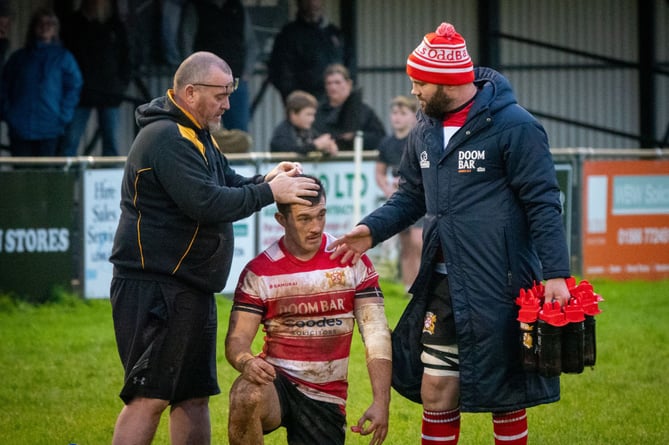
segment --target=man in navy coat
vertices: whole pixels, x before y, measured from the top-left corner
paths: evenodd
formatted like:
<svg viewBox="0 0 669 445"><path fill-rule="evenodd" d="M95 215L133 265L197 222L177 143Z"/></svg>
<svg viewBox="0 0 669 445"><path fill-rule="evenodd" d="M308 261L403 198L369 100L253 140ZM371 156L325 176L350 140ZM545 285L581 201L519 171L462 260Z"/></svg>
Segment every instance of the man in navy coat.
<svg viewBox="0 0 669 445"><path fill-rule="evenodd" d="M518 104L508 81L500 73L488 68L474 68L462 36L449 23L442 23L434 33L428 33L407 59L407 72L421 107L400 166L400 189L381 207L364 218L351 232L330 245L343 262L358 259L361 253L402 230L424 215L424 244L419 274L411 290L414 296L393 336L393 342L413 338L406 359L393 356L394 383L403 386L403 368L412 367L419 375L412 399L423 403L422 444L457 444L460 430L460 412L492 412L495 444L526 445L528 432L525 408L559 400L559 377L546 378L524 370L520 358L518 311L514 301L519 291L545 279L546 299L566 304L570 295L564 278L570 277L568 250L562 220L557 179L545 131L535 118ZM395 335L406 330L408 336Z"/></svg>

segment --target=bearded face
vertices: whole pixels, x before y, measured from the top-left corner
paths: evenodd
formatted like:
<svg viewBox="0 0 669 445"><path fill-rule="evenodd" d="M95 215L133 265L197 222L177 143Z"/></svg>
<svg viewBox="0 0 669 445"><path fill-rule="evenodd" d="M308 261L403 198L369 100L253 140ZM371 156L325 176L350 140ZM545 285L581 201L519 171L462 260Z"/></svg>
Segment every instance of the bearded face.
<svg viewBox="0 0 669 445"><path fill-rule="evenodd" d="M436 90L433 96L424 102L423 110L425 114L431 117L439 119L443 118L445 113L456 108L456 102L454 98L450 97L446 94L444 86L439 85Z"/></svg>

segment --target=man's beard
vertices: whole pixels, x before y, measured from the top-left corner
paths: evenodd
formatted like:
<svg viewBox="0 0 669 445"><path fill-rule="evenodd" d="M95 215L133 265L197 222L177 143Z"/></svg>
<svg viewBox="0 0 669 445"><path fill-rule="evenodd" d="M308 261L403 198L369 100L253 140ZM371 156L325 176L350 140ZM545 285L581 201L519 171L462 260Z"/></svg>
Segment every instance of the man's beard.
<svg viewBox="0 0 669 445"><path fill-rule="evenodd" d="M210 133L216 132L221 129L222 125L220 119L216 120L212 120L208 122L207 126Z"/></svg>
<svg viewBox="0 0 669 445"><path fill-rule="evenodd" d="M455 108L453 99L448 97L444 92L444 86L439 85L433 97L427 102L426 102L423 110L426 115L438 119L442 119L445 113Z"/></svg>

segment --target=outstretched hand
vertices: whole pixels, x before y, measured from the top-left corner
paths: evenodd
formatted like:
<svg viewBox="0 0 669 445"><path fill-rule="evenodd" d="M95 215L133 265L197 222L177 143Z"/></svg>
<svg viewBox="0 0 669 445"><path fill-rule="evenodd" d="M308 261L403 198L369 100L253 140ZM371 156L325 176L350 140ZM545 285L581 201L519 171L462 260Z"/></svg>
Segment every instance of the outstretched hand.
<svg viewBox="0 0 669 445"><path fill-rule="evenodd" d="M351 231L327 246L327 250L334 251L329 258L333 260L341 256L340 264L355 264L366 251L372 247L372 238L370 228L364 225L357 225Z"/></svg>
<svg viewBox="0 0 669 445"><path fill-rule="evenodd" d="M357 424L351 427L351 431L359 434L363 436L374 433L369 445L381 445L384 441L388 432L388 422L389 416L387 406L385 408L379 404L373 403L362 416L358 421Z"/></svg>

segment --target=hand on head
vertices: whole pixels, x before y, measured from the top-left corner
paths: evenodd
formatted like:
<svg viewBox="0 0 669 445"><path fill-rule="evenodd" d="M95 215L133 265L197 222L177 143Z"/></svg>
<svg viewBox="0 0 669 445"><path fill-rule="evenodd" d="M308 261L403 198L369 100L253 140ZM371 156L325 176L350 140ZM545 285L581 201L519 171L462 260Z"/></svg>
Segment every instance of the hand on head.
<svg viewBox="0 0 669 445"><path fill-rule="evenodd" d="M305 196L318 196L318 191L320 187L313 179L306 177L292 177L300 173L294 170L279 173L270 180L269 184L276 202L286 204L298 204L310 206L311 202L303 198Z"/></svg>
<svg viewBox="0 0 669 445"><path fill-rule="evenodd" d="M303 173L301 164L298 162L293 162L283 161L276 165L270 172L266 174L265 178L265 182L269 182L273 180L278 174L284 173L290 176L294 176Z"/></svg>

